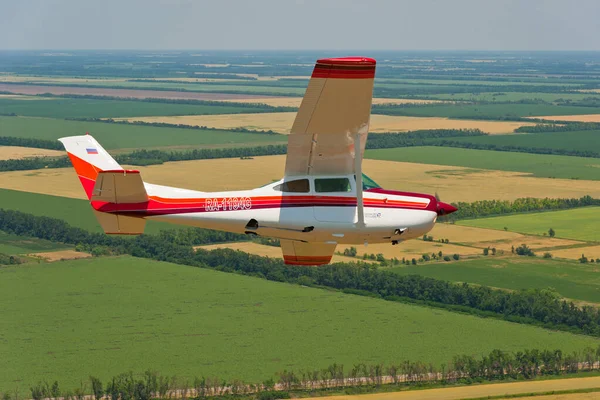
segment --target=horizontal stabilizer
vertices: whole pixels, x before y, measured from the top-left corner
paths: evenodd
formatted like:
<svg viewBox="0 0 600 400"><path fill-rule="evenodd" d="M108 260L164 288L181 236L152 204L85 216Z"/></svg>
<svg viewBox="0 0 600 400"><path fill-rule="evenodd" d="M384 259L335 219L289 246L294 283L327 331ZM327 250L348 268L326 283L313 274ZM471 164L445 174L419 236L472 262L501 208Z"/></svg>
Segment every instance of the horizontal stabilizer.
<svg viewBox="0 0 600 400"><path fill-rule="evenodd" d="M148 196L141 177L139 171L125 170L119 170L115 171L99 171L92 193L91 201L95 211L95 214L105 233L110 234L143 234L146 222L143 218L124 214L120 214L118 205L115 212L102 212L108 202L110 206L122 204L136 204L148 202Z"/></svg>
<svg viewBox="0 0 600 400"><path fill-rule="evenodd" d="M148 201L148 196L141 177L139 171L129 170L118 170L116 171L105 171L99 172L92 193L91 202L97 201L117 204L140 203Z"/></svg>

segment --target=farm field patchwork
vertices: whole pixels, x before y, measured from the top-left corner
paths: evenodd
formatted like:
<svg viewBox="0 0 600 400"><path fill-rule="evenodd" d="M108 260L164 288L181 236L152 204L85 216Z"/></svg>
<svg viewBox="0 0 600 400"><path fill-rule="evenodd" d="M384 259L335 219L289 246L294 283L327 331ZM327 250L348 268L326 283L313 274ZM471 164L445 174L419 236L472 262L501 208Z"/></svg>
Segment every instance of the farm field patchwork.
<svg viewBox="0 0 600 400"><path fill-rule="evenodd" d="M252 107L253 108L224 104L175 104L133 100L108 100L73 98L56 98L49 101L45 98L31 100L26 102L18 99L12 99L0 98L0 108L3 114L15 114L21 116L28 116L52 118L110 118L144 116L150 115L227 114L233 114L263 112L267 111L267 108Z"/></svg>
<svg viewBox="0 0 600 400"><path fill-rule="evenodd" d="M586 207L576 209L504 216L458 221L458 225L472 226L493 229L502 229L506 228L511 231L539 235L547 232L550 228L554 229L558 238L566 238L587 241L595 241L600 242L600 230L597 226L599 207Z"/></svg>
<svg viewBox="0 0 600 400"><path fill-rule="evenodd" d="M56 150L40 149L28 147L10 146L4 146L0 145L0 160L19 159L29 158L34 157L49 157L64 156L64 152Z"/></svg>
<svg viewBox="0 0 600 400"><path fill-rule="evenodd" d="M558 150L563 150L600 153L600 131L594 130L586 131L558 132L535 133L527 134L495 135L472 137L458 137L450 139L453 141L478 144L485 144L499 146L515 146L527 148L546 148Z"/></svg>
<svg viewBox="0 0 600 400"><path fill-rule="evenodd" d="M89 131L107 150L167 147L222 147L234 145L250 145L254 146L285 143L287 139L281 135L276 135L195 129L168 128L147 126L115 124L96 122L68 121L64 120L28 117L0 117L0 131L3 136L12 136L53 140L67 136L82 135Z"/></svg>
<svg viewBox="0 0 600 400"><path fill-rule="evenodd" d="M390 107L374 108L374 112L378 114L431 117L466 118L478 118L480 117L489 118L523 117L542 116L565 115L579 115L600 113L600 107L563 106L548 104L478 104L453 103L448 103L440 105L427 105L420 107Z"/></svg>
<svg viewBox="0 0 600 400"><path fill-rule="evenodd" d="M588 195L596 198L600 197L600 181L590 181L536 178L513 172L481 170L450 166L444 166L366 159L364 163L364 171L384 188L433 194L438 193L442 200L448 202L472 202L478 200L512 200L525 197L577 198ZM146 182L203 191L219 191L252 189L283 178L285 163L285 155L256 157L245 160L235 158L173 162L145 167L131 166L123 166L139 170L143 178ZM84 198L85 194L72 168L60 168L29 171L0 172L0 188L10 189L77 198ZM189 178L197 175L196 179Z"/></svg>
<svg viewBox="0 0 600 400"><path fill-rule="evenodd" d="M556 260L522 256L503 257L489 256L472 260L467 260L456 262L446 262L426 263L415 266L404 266L391 268L393 272L404 275L416 274L429 277L456 282L465 282L512 290L533 288L540 289L554 288L562 297L596 303L600 303L600 277L598 273L600 269L595 263L583 264L573 261Z"/></svg>
<svg viewBox="0 0 600 400"><path fill-rule="evenodd" d="M365 151L365 158L395 161L410 162L428 164L451 165L463 167L526 173L531 176L553 178L593 180L600 180L600 159L580 157L506 152L457 148L453 148L429 146L370 150ZM551 193L545 194L543 189L536 197L552 197Z"/></svg>
<svg viewBox="0 0 600 400"><path fill-rule="evenodd" d="M269 281L237 275L130 257L117 257L66 261L41 265L25 265L0 269L0 301L3 306L0 349L4 361L0 367L0 387L12 387L17 379L24 388L40 380L59 381L62 388L74 388L91 374L104 381L120 372L149 369L191 380L197 375L260 382L283 370L319 369L331 364L382 363L416 360L437 365L448 362L456 354L481 355L495 349L514 351L530 348L559 348L567 352L598 345L599 339L491 319L484 319L445 311ZM439 340L439 326L444 326L444 341Z"/></svg>
<svg viewBox="0 0 600 400"><path fill-rule="evenodd" d="M582 115L556 115L548 116L530 117L535 118L552 121L564 121L587 122L600 122L600 114L586 114Z"/></svg>
<svg viewBox="0 0 600 400"><path fill-rule="evenodd" d="M239 242L235 243L226 243L201 246L195 247L206 250L223 249L228 249L237 250L256 255L279 259L283 260L281 248L278 246L272 246L264 245L252 242ZM341 262L356 262L356 258L342 256L337 254L332 257L332 263Z"/></svg>
<svg viewBox="0 0 600 400"><path fill-rule="evenodd" d="M496 92L470 93L438 94L433 94L426 97L429 98L444 100L465 101L505 102L537 99L548 102L553 102L560 100L580 101L590 97L596 97L586 93L568 93L560 92L556 93L534 92L504 92L500 91Z"/></svg>
<svg viewBox="0 0 600 400"><path fill-rule="evenodd" d="M125 97L142 99L147 98L181 99L202 100L214 100L245 99L259 97L265 97L265 95L258 95L231 93L191 92L160 90L129 89L125 88L119 89L115 88L93 87L46 86L40 85L26 85L4 84L0 83L0 91L8 92L27 95L36 95L49 93L56 95L91 95L117 97Z"/></svg>
<svg viewBox="0 0 600 400"><path fill-rule="evenodd" d="M196 115L182 116L156 116L125 118L120 119L131 121L156 122L197 126L203 126L220 129L245 128L255 130L270 130L281 133L289 133L296 116L296 112L284 112L280 113L265 113L226 115L206 115L200 116ZM379 115L371 115L369 131L373 133L398 132L431 129L480 129L485 132L496 134L508 133L513 132L516 128L526 125L535 125L535 123L503 121L454 120L445 118L431 117L414 117Z"/></svg>
<svg viewBox="0 0 600 400"><path fill-rule="evenodd" d="M232 102L251 103L266 104L272 106L280 106L299 107L303 97L268 97L266 98L260 98L236 100L224 100L224 102ZM429 104L441 102L445 100L416 99L408 98L404 99L390 98L372 98L372 104Z"/></svg>
<svg viewBox="0 0 600 400"><path fill-rule="evenodd" d="M416 239L402 242L395 246L392 246L391 243L381 243L377 244L371 243L367 245L338 245L336 251L343 253L344 250L354 246L357 250L357 259L361 260L365 254L368 256L372 254L376 255L381 254L388 260L395 258L400 259L405 258L410 261L413 258L417 259L421 258L424 253L430 255L433 253L438 254L441 250L444 256L449 255L458 254L462 257L474 256L482 253L482 249L451 244L444 244L437 242L430 242Z"/></svg>

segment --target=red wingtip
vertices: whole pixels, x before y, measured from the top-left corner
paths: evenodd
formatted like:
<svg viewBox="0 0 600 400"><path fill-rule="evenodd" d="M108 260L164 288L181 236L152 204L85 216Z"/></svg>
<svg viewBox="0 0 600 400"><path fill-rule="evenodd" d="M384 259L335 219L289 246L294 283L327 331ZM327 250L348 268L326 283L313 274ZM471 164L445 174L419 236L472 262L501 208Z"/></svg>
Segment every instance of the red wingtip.
<svg viewBox="0 0 600 400"><path fill-rule="evenodd" d="M89 135L89 132L86 132L86 135Z"/></svg>
<svg viewBox="0 0 600 400"><path fill-rule="evenodd" d="M317 60L317 64L340 65L348 65L352 66L357 65L376 65L376 60L372 58L362 57L358 57L354 56L352 57L330 58L326 58Z"/></svg>

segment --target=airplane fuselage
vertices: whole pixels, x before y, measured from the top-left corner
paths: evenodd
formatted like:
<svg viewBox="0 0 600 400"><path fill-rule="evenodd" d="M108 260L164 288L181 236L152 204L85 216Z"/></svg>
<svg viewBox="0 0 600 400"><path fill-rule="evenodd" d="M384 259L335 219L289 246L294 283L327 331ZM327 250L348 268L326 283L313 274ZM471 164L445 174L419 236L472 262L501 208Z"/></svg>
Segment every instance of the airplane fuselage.
<svg viewBox="0 0 600 400"><path fill-rule="evenodd" d="M395 243L422 236L432 229L440 210L440 203L431 195L384 190L380 188L367 188L363 191L364 203L364 223L359 222L356 191L356 181L353 176L307 177L288 178L253 190L220 192L202 192L156 185L146 183L145 187L148 194L148 201L143 203L123 204L92 202L93 207L99 211L139 217L147 219L231 232L308 242L318 242L346 244L381 243L390 242ZM321 182L333 183L339 187L323 187ZM303 182L302 188L293 187L292 182ZM290 188L281 189L282 184L289 184Z"/></svg>

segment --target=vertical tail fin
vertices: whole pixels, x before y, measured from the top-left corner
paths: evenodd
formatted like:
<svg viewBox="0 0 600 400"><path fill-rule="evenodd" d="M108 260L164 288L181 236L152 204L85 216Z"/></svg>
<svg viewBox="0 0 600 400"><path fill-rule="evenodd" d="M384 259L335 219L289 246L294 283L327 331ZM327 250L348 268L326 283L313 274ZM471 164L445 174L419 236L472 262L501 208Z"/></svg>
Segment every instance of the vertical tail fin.
<svg viewBox="0 0 600 400"><path fill-rule="evenodd" d="M63 144L86 193L94 209L94 213L106 234L143 234L146 221L142 218L127 212L127 206L123 210L120 205L127 204L142 204L148 201L148 197L144 184L138 171L125 171L91 135L67 137L59 139Z"/></svg>
<svg viewBox="0 0 600 400"><path fill-rule="evenodd" d="M88 198L91 199L94 186L100 171L114 170L124 170L91 135L79 136L66 137L57 139L62 142L67 152L73 166L80 180Z"/></svg>

